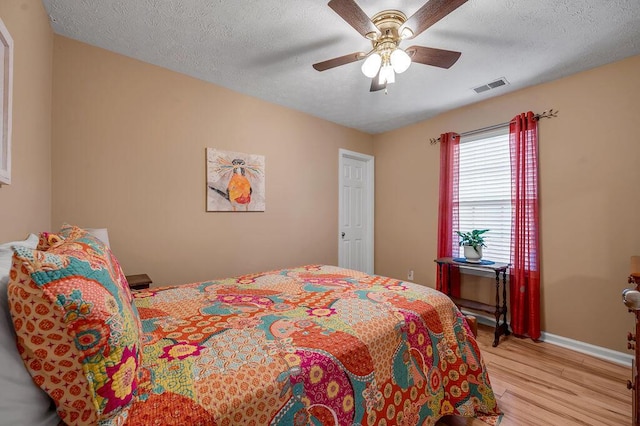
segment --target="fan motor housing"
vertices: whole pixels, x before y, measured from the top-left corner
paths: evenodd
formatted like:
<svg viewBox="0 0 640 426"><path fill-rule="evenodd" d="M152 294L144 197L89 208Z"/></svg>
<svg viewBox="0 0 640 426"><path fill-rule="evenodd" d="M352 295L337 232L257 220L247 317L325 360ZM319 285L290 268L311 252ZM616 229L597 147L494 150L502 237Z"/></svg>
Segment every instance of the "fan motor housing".
<svg viewBox="0 0 640 426"><path fill-rule="evenodd" d="M386 10L375 14L371 20L381 34L371 33L367 34L367 37L371 39L374 50L392 50L396 48L401 40L401 37L398 31L400 27L407 19L406 15L400 11L396 10Z"/></svg>

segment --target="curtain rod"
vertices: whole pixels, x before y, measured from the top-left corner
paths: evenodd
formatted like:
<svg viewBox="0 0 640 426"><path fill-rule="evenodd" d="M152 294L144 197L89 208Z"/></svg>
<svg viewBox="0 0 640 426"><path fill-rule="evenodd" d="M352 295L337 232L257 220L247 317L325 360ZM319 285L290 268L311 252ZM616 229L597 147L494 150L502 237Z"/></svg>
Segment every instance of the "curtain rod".
<svg viewBox="0 0 640 426"><path fill-rule="evenodd" d="M489 126L461 133L460 132L460 137L470 136L481 132L488 131L508 126L512 122L506 122L498 124ZM552 118L556 117L559 111L557 110L550 109L539 114L535 114L534 117L537 121L543 118ZM430 144L432 145L436 144L440 141L440 137L436 138L430 138Z"/></svg>

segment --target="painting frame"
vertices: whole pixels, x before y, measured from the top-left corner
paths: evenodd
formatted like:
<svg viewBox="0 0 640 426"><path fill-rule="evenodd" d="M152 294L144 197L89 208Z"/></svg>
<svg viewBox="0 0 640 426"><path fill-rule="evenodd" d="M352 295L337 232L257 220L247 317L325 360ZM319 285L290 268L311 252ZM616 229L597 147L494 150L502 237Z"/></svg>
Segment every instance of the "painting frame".
<svg viewBox="0 0 640 426"><path fill-rule="evenodd" d="M4 23L0 18L0 185L11 184L11 148L12 126L13 68L13 62L14 46L13 39Z"/></svg>
<svg viewBox="0 0 640 426"><path fill-rule="evenodd" d="M206 212L264 212L266 208L265 187L265 157L261 155L222 150L208 147L205 152L206 162Z"/></svg>

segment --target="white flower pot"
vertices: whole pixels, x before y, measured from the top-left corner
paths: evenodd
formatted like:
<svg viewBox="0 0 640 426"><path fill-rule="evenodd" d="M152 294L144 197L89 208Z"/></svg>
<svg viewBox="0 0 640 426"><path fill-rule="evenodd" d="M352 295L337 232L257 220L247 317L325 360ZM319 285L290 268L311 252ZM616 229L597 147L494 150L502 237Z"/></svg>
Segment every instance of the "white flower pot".
<svg viewBox="0 0 640 426"><path fill-rule="evenodd" d="M464 248L464 255L467 262L472 263L479 263L481 262L482 254L482 246L479 246L477 251L472 247L474 246L469 246L465 245Z"/></svg>

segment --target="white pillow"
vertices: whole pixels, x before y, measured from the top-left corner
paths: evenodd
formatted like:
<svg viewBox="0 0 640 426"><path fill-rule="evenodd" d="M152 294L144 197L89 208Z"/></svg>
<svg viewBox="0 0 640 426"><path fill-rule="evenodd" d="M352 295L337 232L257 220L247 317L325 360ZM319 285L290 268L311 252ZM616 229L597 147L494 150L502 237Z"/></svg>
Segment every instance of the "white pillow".
<svg viewBox="0 0 640 426"><path fill-rule="evenodd" d="M107 228L85 228L85 230L95 237L102 241L109 249L110 247L108 232Z"/></svg>
<svg viewBox="0 0 640 426"><path fill-rule="evenodd" d="M60 420L49 396L33 382L31 376L25 367L16 346L16 338L9 311L7 289L12 261L13 252L12 247L18 245L36 249L39 237L31 233L26 240L0 244L0 425L31 425L38 426L57 425Z"/></svg>

